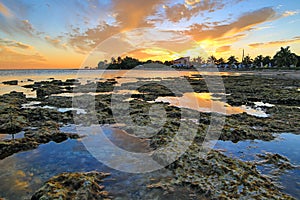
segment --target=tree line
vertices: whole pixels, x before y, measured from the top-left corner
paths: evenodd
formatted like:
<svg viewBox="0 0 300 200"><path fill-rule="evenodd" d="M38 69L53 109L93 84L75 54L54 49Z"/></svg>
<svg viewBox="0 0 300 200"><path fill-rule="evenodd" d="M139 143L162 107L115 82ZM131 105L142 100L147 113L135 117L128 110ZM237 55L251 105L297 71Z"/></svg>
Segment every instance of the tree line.
<svg viewBox="0 0 300 200"><path fill-rule="evenodd" d="M273 57L269 56L257 55L254 59L252 58L248 55L243 58L241 63L238 62L238 58L234 56L230 56L227 60L227 62L222 58L217 59L213 56L210 56L208 61L217 65L223 65L228 64L226 65L240 64L244 66L245 67L261 67L266 66L273 67L275 66L281 68L283 67L300 66L300 56L299 56L294 53L292 53L289 46L285 47L281 47L279 51L277 51L275 55Z"/></svg>
<svg viewBox="0 0 300 200"><path fill-rule="evenodd" d="M300 66L300 57L294 53L292 53L289 46L285 47L281 47L276 53L273 57L260 55L257 56L253 59L248 55L243 58L241 63L239 62L237 57L233 56L228 57L226 60L223 58L217 58L212 55L206 60L200 57L193 58L191 63L204 64L211 63L215 64L219 66L226 66L239 65L243 67L249 68L250 67L254 68L266 66L271 67L277 67L281 68L283 67ZM98 62L98 69L131 69L137 66L150 63L156 63L163 64L168 66L172 66L173 62L171 61L164 61L166 62L148 60L145 62L138 60L138 59L126 56L127 57L121 58L120 56L116 58L112 57L110 62L106 61L108 60Z"/></svg>

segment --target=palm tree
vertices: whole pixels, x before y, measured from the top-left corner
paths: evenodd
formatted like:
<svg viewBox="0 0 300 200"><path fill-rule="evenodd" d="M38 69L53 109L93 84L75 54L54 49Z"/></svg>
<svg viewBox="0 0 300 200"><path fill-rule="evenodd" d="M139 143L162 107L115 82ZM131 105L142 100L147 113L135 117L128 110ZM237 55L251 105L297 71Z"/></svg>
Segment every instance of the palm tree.
<svg viewBox="0 0 300 200"><path fill-rule="evenodd" d="M216 64L217 62L217 61L216 57L212 55L212 56L209 57L207 61L207 63Z"/></svg>
<svg viewBox="0 0 300 200"><path fill-rule="evenodd" d="M244 57L243 62L246 66L247 67L252 64L253 61L252 58L248 55Z"/></svg>
<svg viewBox="0 0 300 200"><path fill-rule="evenodd" d="M232 65L238 62L236 57L235 56L231 56L226 60L228 60L228 64L231 65Z"/></svg>
<svg viewBox="0 0 300 200"><path fill-rule="evenodd" d="M253 62L256 67L263 67L264 63L264 61L263 63L264 57L262 55L258 55L257 58L256 56Z"/></svg>
<svg viewBox="0 0 300 200"><path fill-rule="evenodd" d="M273 65L273 59L269 56L267 56L263 58L263 65L268 65L269 67Z"/></svg>
<svg viewBox="0 0 300 200"><path fill-rule="evenodd" d="M113 57L111 57L111 64L116 64L116 59Z"/></svg>
<svg viewBox="0 0 300 200"><path fill-rule="evenodd" d="M222 57L218 59L216 63L217 65L221 65L225 63L225 61Z"/></svg>
<svg viewBox="0 0 300 200"><path fill-rule="evenodd" d="M117 62L119 64L121 64L122 60L123 59L119 56L118 55Z"/></svg>
<svg viewBox="0 0 300 200"><path fill-rule="evenodd" d="M291 47L287 46L286 48L281 47L280 51L279 51L274 55L274 59L275 63L278 67L290 67L292 65L297 65L297 59L296 54L292 53L291 52L289 48Z"/></svg>

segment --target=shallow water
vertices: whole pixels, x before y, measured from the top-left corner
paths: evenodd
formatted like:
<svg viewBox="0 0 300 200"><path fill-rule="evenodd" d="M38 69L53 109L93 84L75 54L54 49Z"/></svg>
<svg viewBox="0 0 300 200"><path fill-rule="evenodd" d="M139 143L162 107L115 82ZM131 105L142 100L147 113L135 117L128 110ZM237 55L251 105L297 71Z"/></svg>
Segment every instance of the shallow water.
<svg viewBox="0 0 300 200"><path fill-rule="evenodd" d="M30 79L34 81L34 82L50 80L50 78L55 78L55 79L64 81L68 79L78 79L81 83L85 83L88 81L94 81L102 79L114 79L114 78L118 81L118 85L129 82L135 82L141 79L166 79L174 77L197 75L199 72L193 71L180 71L170 70L166 71L150 70L0 70L0 95L14 91L23 92L28 97L36 97L36 93L29 89L20 87L24 85L33 84L33 83ZM239 73L221 72L201 72L199 74L208 75L239 75ZM9 85L5 85L1 82L5 81L9 81L12 80L18 80L20 83L16 86Z"/></svg>
<svg viewBox="0 0 300 200"><path fill-rule="evenodd" d="M300 142L300 135L297 135L289 133L283 133L279 135L278 134L276 139L272 141L263 141L259 140L249 141L240 141L236 143L229 141L218 141L214 148L224 150L224 154L225 154L231 157L238 158L245 161L257 161L261 160L255 155L259 154L263 154L267 152L277 153L286 157L290 160L291 164L296 166L300 166L300 150L299 146ZM293 196L298 199L300 199L300 167L292 170L288 170L284 173L278 177L278 183L283 187L283 191ZM274 167L270 166L259 166L258 168L263 174L270 175Z"/></svg>
<svg viewBox="0 0 300 200"><path fill-rule="evenodd" d="M164 169L156 172L138 174L134 174L118 171L110 168L106 166L93 157L86 149L84 144L79 140L69 140L59 143L51 142L47 144L40 145L37 149L15 154L0 161L0 197L4 197L10 199L30 199L31 195L47 180L53 176L65 172L84 172L94 170L113 173L104 184L109 192L115 197L119 199L152 199L163 196L163 191L157 190L150 190L146 188L147 184L151 184L150 178L158 179L162 177L171 176L170 172ZM131 151L145 151L146 143L142 141L138 142L136 138L130 137L122 132L121 130L107 127L103 127L106 136L113 142L121 147ZM76 132L75 126L65 126L61 131ZM100 151L106 147L99 145ZM86 130L90 130L88 126ZM107 155L109 158L111 155Z"/></svg>
<svg viewBox="0 0 300 200"><path fill-rule="evenodd" d="M26 132L22 131L14 134L0 134L0 141L3 140L9 140L14 138L15 139L22 138L24 137L24 133Z"/></svg>

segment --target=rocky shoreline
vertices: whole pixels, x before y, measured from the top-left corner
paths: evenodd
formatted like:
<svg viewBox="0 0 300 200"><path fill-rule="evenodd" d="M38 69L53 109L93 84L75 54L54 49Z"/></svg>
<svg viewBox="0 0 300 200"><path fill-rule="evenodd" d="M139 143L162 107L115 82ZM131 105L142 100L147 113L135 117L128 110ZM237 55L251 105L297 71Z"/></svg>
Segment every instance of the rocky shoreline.
<svg viewBox="0 0 300 200"><path fill-rule="evenodd" d="M0 134L14 134L24 130L24 137L22 138L0 141L0 159L21 151L31 150L51 141L60 142L70 139L79 139L79 135L72 133L62 133L59 128L64 124L71 124L75 123L74 119L84 125L97 124L116 124L111 106L112 94L104 94L122 87L131 90L137 84L143 85L138 90L139 94L132 94L129 101L130 109L130 117L136 124L143 125L149 124L150 120L160 120L160 115L149 116L149 111L154 104L166 110L166 121L158 133L149 138L149 145L153 150L162 149L170 142L178 130L180 126L184 126L186 135L192 128L197 130L195 140L188 150L177 161L165 167L173 172L174 177L148 185L148 188L160 188L170 192L172 187L188 187L198 195L192 199L221 199L260 198L293 199L292 197L281 192L280 187L273 183L272 178L261 175L255 168L262 163L252 163L230 158L218 151L214 150L210 152L205 159L199 158L199 153L207 130L211 122L211 113L204 113L189 109L172 106L167 103L155 102L156 97L171 96L180 96L187 92L185 88L180 88L175 95L167 86L176 84L181 79L186 79L194 91L200 93L209 91L202 76L194 75L194 76L163 79L154 83L142 79L132 83L124 83L120 86L116 86L117 81L113 79L82 85L77 79L71 79L64 81L56 80L37 82L23 87L35 90L38 98L27 98L23 93L13 92L0 96ZM291 132L299 135L300 125L300 109L299 80L265 76L243 75L239 76L222 76L226 92L226 101L233 106L253 106L256 101L275 105L271 107L264 106L260 107L270 116L266 118L257 117L242 113L227 116L219 139L236 142L244 140L252 140L256 139L269 141L274 139L274 133ZM108 193L104 191L102 186L95 184L107 175L96 173L77 173L63 174L52 178L38 191L33 195L32 199L50 198L60 194L63 200L70 195L75 198L82 199L89 197L93 199L101 199L110 198ZM266 155L261 157L265 159L264 163L272 162L279 168L289 169L293 167L284 157ZM44 106L50 106L58 108L70 108L74 107L85 110L86 113L77 113L73 110L62 112ZM129 133L139 135L134 126L125 123L129 119L124 118L125 126L121 127ZM121 114L127 111L118 100L116 95L115 109ZM57 96L52 95L74 92L87 93L75 97ZM34 101L39 101L39 105L32 108L23 107L24 105ZM181 121L183 115L198 121ZM143 131L156 131L154 126ZM77 186L82 193L73 193ZM94 96L87 94L91 92L99 92ZM83 180L90 181L88 185L83 184ZM57 189L62 190L61 194L55 193ZM211 94L216 97L221 97L217 94Z"/></svg>

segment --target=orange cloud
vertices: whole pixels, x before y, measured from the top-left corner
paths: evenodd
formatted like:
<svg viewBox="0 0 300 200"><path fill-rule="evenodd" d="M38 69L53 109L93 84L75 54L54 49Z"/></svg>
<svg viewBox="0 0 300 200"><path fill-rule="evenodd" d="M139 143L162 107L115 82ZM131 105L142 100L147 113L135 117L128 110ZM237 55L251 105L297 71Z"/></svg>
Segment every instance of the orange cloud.
<svg viewBox="0 0 300 200"><path fill-rule="evenodd" d="M127 53L123 55L122 56L122 57L127 56L133 57L138 59L142 61L146 61L150 59L153 60L159 60L163 61L168 60L172 60L173 58L172 56L176 53L171 51L170 50L158 48L152 48L150 49L144 48L142 49L137 49L133 51Z"/></svg>
<svg viewBox="0 0 300 200"><path fill-rule="evenodd" d="M150 16L155 14L157 7L165 0L153 0L149 1L131 0L113 0L113 15L116 20L116 24L112 25L105 22L101 22L98 26L89 29L81 33L79 31L77 28L74 28L70 34L68 42L70 46L74 47L76 52L84 54L90 51L106 39L116 34L131 30L137 28L141 28L152 27L154 26L152 21L147 19Z"/></svg>
<svg viewBox="0 0 300 200"><path fill-rule="evenodd" d="M0 13L6 17L11 17L12 15L10 11L9 12L8 8L6 8L0 1Z"/></svg>
<svg viewBox="0 0 300 200"><path fill-rule="evenodd" d="M220 43L224 43L228 44L229 43L231 44L244 38L247 36L245 33L239 33L241 34L236 34L231 36L219 38L215 39L216 42Z"/></svg>
<svg viewBox="0 0 300 200"><path fill-rule="evenodd" d="M195 24L189 28L191 29L185 32L185 33L192 36L195 40L199 41L209 39L213 40L228 37L234 36L235 34L239 34L242 32L248 31L253 29L256 25L275 19L276 12L271 8L264 8L253 12L247 13L242 16L236 21L230 24L216 26L207 28L207 27L202 24Z"/></svg>
<svg viewBox="0 0 300 200"><path fill-rule="evenodd" d="M229 45L225 46L218 47L216 50L216 53L221 53L226 52L231 50L231 46Z"/></svg>
<svg viewBox="0 0 300 200"><path fill-rule="evenodd" d="M111 36L120 32L120 28L115 26L108 25L107 23L103 22L103 23L98 25L97 27L88 29L88 30L82 33L79 33L77 29L73 29L73 33L69 34L68 44L74 48L76 52L83 54L84 54L90 51L98 45L103 41Z"/></svg>
<svg viewBox="0 0 300 200"><path fill-rule="evenodd" d="M117 22L121 28L122 26L122 30L129 30L134 28L143 27L152 27L151 21L146 18L149 16L154 15L158 6L162 4L165 0L149 0L145 1L137 0L113 0L113 10L115 14Z"/></svg>
<svg viewBox="0 0 300 200"><path fill-rule="evenodd" d="M192 17L199 14L203 11L207 11L212 12L221 9L226 5L222 3L217 1L207 0L203 1L197 0L189 0L185 2L187 4L177 4L171 7L165 6L165 11L167 19L171 21L172 22L178 22L183 19L189 20ZM193 7L189 8L188 5Z"/></svg>
<svg viewBox="0 0 300 200"><path fill-rule="evenodd" d="M45 36L45 40L54 46L58 48L67 49L66 44L62 44L60 39L54 39L49 36Z"/></svg>
<svg viewBox="0 0 300 200"><path fill-rule="evenodd" d="M300 36L298 36L291 39L287 40L274 41L262 43L254 43L247 45L253 48L257 48L263 46L263 47L276 46L285 45L293 43L297 43L300 42Z"/></svg>
<svg viewBox="0 0 300 200"><path fill-rule="evenodd" d="M30 66L42 63L46 61L45 57L36 52L34 52L31 54L26 54L15 51L5 46L0 46L0 69L19 68L27 68Z"/></svg>
<svg viewBox="0 0 300 200"><path fill-rule="evenodd" d="M5 46L16 47L22 49L33 49L35 48L31 46L23 43L11 40L5 40L0 38L0 46Z"/></svg>

